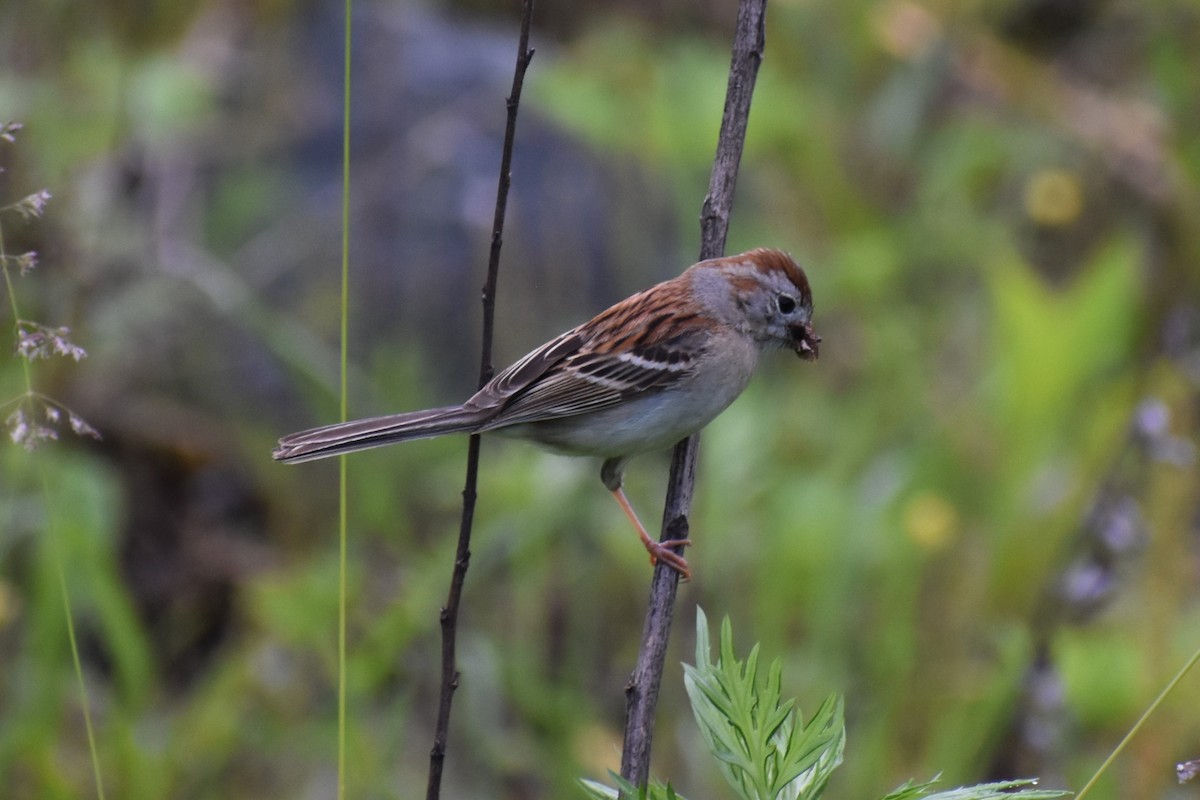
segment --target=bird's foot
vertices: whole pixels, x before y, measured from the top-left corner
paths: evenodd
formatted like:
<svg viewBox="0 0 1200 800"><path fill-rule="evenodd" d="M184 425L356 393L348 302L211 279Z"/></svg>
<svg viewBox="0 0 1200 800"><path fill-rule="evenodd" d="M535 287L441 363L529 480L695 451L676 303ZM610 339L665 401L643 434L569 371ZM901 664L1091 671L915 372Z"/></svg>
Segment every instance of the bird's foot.
<svg viewBox="0 0 1200 800"><path fill-rule="evenodd" d="M659 542L647 539L644 543L646 548L650 555L650 563L655 566L660 560L678 573L684 581L689 581L691 577L688 562L681 554L675 552L673 548L690 546L692 543L690 539L676 539Z"/></svg>

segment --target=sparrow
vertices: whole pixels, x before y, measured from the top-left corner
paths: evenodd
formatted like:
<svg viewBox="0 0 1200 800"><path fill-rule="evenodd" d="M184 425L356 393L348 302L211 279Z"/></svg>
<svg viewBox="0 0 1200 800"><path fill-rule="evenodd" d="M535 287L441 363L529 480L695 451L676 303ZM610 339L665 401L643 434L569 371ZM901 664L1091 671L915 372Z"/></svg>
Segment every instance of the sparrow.
<svg viewBox="0 0 1200 800"><path fill-rule="evenodd" d="M678 276L624 299L586 322L543 344L501 372L463 404L337 423L283 436L272 456L278 461L297 463L405 441L456 433L489 433L525 439L561 454L602 458L601 480L634 526L654 565L660 560L687 579L691 577L687 561L676 549L692 544L687 538L656 542L641 523L622 489L624 468L631 457L669 447L705 427L740 395L750 381L763 351L788 349L807 361L817 360L820 338L812 331L813 298L805 272L786 252L761 247L738 255L701 261Z"/></svg>

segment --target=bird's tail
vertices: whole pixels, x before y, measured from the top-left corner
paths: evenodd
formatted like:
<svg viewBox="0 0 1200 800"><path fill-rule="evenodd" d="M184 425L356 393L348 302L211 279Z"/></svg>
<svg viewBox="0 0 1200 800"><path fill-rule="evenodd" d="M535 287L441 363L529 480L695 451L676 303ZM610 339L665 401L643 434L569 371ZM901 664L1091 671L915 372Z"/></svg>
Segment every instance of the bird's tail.
<svg viewBox="0 0 1200 800"><path fill-rule="evenodd" d="M468 411L458 405L440 408L390 415L334 424L290 434L281 438L273 454L273 459L293 463L318 459L413 439L428 438L451 433L475 432L480 424L479 411Z"/></svg>

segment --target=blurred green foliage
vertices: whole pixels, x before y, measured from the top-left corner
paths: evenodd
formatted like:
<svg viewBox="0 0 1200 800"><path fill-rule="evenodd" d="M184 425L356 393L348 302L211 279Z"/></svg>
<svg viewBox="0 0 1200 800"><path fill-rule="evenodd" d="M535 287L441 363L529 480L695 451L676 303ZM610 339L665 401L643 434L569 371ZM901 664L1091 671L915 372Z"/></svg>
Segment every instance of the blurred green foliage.
<svg viewBox="0 0 1200 800"><path fill-rule="evenodd" d="M1195 228L1200 180L1200 13L1191 2L1107 3L1058 38L1020 34L1041 3L958 4L859 0L773 3L729 247L783 246L809 268L823 348L815 366L779 356L704 437L690 557L696 579L681 591L682 620L701 602L781 661L805 708L833 692L846 695L847 757L827 796L876 797L910 776L943 773L948 786L1036 772L1047 786L1078 787L1200 639L1196 599L1196 391L1200 358L1200 249ZM93 357L74 368L39 362L34 380L101 416L106 443L0 450L0 785L11 798L89 797L92 781L49 534L63 551L108 795L127 799L331 796L335 785L337 557L332 466L279 467L266 458L275 435L335 414L327 355L335 277L317 300L297 300L285 282L251 284L254 263L220 262L308 184L237 149L267 134L228 122L227 109L244 102L272 124L301 130L341 111L284 98L243 97L218 79L226 62L290 47L315 58L312 39L267 35L316 12L300 5L157 4L134 26L135 7L114 0L80 18L59 2L0 7L0 116L27 124L18 146L1 150L0 204L44 186L56 196L41 227L5 231L7 248L41 237L42 269L17 284L32 314L71 324ZM577 776L602 777L618 760L626 678L636 655L649 573L644 556L589 465L487 440L459 647L462 676L452 725L445 797L577 797ZM464 442L447 439L361 454L351 461L349 795L410 798L423 788L439 668L438 617L451 567ZM571 33L536 41L525 113L551 119L619 166L632 160L668 197L679 225L661 235L691 254L724 92L728 19L672 23L671 3L648 10L583 8ZM1092 797L1173 797L1174 763L1200 752L1200 679L1189 680ZM717 771L702 760L678 665L693 648L687 626L678 626L660 705L655 772L698 800L719 797ZM373 411L443 404L446 365L416 344L363 354L354 373L356 396ZM1114 496L1137 504L1140 536L1109 551L1102 608L1076 611L1064 600L1078 555L1094 545L1093 509ZM513 257L503 266L500 301L545 339L566 304L542 316L504 288L537 284ZM647 457L631 466L627 490L647 521L662 498L666 460ZM657 264L631 239L618 297L686 264ZM163 208L181 208L193 250L164 247ZM147 200L134 192L141 164L166 165L165 190ZM16 361L0 363L0 402L20 392ZM157 573L133 569L155 547L180 549ZM1165 428L1145 433L1138 417L1148 400L1166 412ZM1048 665L1056 694L1030 692L1031 668ZM186 180L192 160L223 172L212 184ZM545 246L562 272L575 262L568 247ZM160 506L179 541L145 521ZM475 315L474 283L462 285L464 315Z"/></svg>

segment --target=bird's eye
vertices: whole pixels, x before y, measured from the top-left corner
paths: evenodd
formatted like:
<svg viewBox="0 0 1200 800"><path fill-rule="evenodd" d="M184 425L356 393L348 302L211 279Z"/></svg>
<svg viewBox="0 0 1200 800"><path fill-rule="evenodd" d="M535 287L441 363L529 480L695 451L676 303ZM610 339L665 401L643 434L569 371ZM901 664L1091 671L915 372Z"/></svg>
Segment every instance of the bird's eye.
<svg viewBox="0 0 1200 800"><path fill-rule="evenodd" d="M790 314L796 310L797 305L795 299L788 295L784 294L780 294L777 298L777 306L780 312L784 314Z"/></svg>

